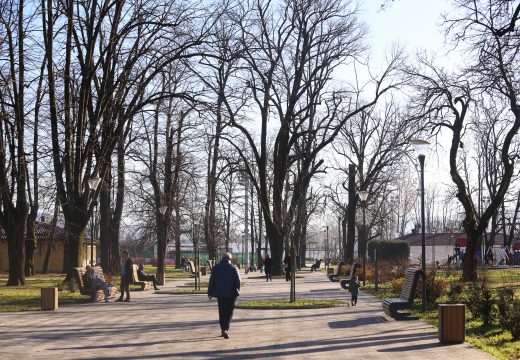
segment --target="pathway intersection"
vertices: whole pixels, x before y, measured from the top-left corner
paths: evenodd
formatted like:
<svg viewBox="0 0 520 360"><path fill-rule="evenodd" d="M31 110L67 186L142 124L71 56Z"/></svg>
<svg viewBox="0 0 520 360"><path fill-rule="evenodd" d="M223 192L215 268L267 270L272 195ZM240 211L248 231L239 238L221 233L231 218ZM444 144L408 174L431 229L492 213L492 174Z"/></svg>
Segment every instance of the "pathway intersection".
<svg viewBox="0 0 520 360"><path fill-rule="evenodd" d="M394 321L384 316L380 300L361 292L357 307L342 306L337 308L290 310L254 310L236 309L230 330L230 339L226 340L219 336L217 304L215 300L209 301L205 294L173 294L165 292L188 281L184 279L162 285L160 291L132 292L131 303L89 303L64 306L53 312L0 313L0 358L3 359L233 359L353 359L360 360L383 359L447 359L466 360L495 359L467 344L443 345L437 341L437 329L418 320ZM340 288L339 284L328 281L323 273L306 273L297 280L297 297L349 300L348 293ZM288 298L289 285L282 278L267 282L259 277L260 273L250 273L248 277L242 273L242 280L247 282L238 300L272 298Z"/></svg>

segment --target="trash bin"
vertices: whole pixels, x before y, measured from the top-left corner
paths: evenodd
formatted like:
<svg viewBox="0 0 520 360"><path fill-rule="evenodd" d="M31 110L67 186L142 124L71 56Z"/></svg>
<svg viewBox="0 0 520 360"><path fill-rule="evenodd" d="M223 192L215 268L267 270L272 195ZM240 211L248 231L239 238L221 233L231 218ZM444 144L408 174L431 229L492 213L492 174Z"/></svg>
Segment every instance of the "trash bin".
<svg viewBox="0 0 520 360"><path fill-rule="evenodd" d="M201 266L200 269L202 275L205 276L206 274L206 268L205 266Z"/></svg>
<svg viewBox="0 0 520 360"><path fill-rule="evenodd" d="M335 274L335 268L331 267L330 266L327 270L327 275L331 275Z"/></svg>
<svg viewBox="0 0 520 360"><path fill-rule="evenodd" d="M56 287L43 287L45 288L41 288L41 309L44 310L54 310L58 309L58 288Z"/></svg>
<svg viewBox="0 0 520 360"><path fill-rule="evenodd" d="M438 309L439 331L438 336L440 342L447 343L461 343L465 341L465 304L439 304Z"/></svg>

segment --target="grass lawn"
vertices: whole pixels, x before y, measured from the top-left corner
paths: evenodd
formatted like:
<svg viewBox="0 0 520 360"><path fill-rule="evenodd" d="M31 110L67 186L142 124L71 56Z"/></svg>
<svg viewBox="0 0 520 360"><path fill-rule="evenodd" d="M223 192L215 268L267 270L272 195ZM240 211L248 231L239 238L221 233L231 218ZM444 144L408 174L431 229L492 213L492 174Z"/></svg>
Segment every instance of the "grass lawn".
<svg viewBox="0 0 520 360"><path fill-rule="evenodd" d="M510 332L502 329L497 322L487 328L483 327L481 321L473 319L472 315L469 310L466 310L466 342L473 344L476 347L491 354L499 359L508 360L515 360L520 359L520 342L513 342ZM491 283L492 287L505 286L510 286L520 280L520 269L515 268L513 269L491 269L483 271L479 271L479 277L484 272ZM446 297L440 297L435 304L428 305L425 313L419 312L421 300L416 298L414 310L411 315L419 317L422 320L438 328L438 315L437 304L447 303ZM360 288L381 299L392 297L398 297L399 295L392 292L392 287L390 283L379 284L378 292L375 292L375 288L373 283L367 283L367 286ZM462 273L461 270L452 270L447 273L441 270L437 274L438 277L449 280L459 280ZM520 296L520 291L517 286L516 297Z"/></svg>
<svg viewBox="0 0 520 360"><path fill-rule="evenodd" d="M194 275L188 272L185 272L181 269L177 269L173 266L166 266L165 269L165 278L168 279L194 278ZM157 270L157 267L150 265L144 265L144 272L148 274L156 274Z"/></svg>
<svg viewBox="0 0 520 360"><path fill-rule="evenodd" d="M270 300L257 300L238 302L236 306L237 308L248 309L300 309L326 308L335 307L347 304L347 302L339 300L303 299L296 299L296 302L291 303L286 299L272 299Z"/></svg>
<svg viewBox="0 0 520 360"><path fill-rule="evenodd" d="M8 275L7 273L0 273L0 312L15 311L33 311L40 310L40 301L41 295L40 288L45 287L61 287L61 283L66 276L63 274L38 274L34 276L26 278L26 282L24 286L6 286ZM81 303L89 301L89 297L81 295L78 291L71 291L64 289L59 292L59 305L71 303Z"/></svg>

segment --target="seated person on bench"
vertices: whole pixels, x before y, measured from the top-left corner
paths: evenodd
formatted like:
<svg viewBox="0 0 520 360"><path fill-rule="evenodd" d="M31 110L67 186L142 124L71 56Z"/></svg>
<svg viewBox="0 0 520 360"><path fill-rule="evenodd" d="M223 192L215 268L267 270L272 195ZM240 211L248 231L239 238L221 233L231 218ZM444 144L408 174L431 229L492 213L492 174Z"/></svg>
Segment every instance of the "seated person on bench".
<svg viewBox="0 0 520 360"><path fill-rule="evenodd" d="M158 282L154 274L150 275L144 273L144 268L143 264L139 264L138 266L137 273L139 282L140 281L151 281L153 284L155 290L161 290L157 287L158 283Z"/></svg>
<svg viewBox="0 0 520 360"><path fill-rule="evenodd" d="M87 265L86 267L86 271L87 271L84 276L84 279L86 287L93 290L101 290L104 292L105 298L105 302L109 302L109 285L101 279L95 274L94 270L91 266Z"/></svg>
<svg viewBox="0 0 520 360"><path fill-rule="evenodd" d="M321 264L321 260L315 259L315 264L311 265L311 272L314 271L318 271L320 268Z"/></svg>

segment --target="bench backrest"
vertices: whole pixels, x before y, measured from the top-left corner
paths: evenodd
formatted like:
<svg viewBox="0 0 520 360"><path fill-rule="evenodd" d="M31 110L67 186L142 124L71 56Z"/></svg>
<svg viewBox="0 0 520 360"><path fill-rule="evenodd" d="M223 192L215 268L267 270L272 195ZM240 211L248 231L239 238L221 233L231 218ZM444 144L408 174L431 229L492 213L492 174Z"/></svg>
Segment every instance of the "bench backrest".
<svg viewBox="0 0 520 360"><path fill-rule="evenodd" d="M86 273L86 267L75 267L74 269L74 273L76 280L77 283L80 290L90 290L88 289L87 289L84 283L84 276ZM95 275L96 275L101 279L106 282L104 276L103 272L102 267L98 266L93 267L94 271Z"/></svg>
<svg viewBox="0 0 520 360"><path fill-rule="evenodd" d="M341 267L346 264L345 263L344 261L340 261L338 265L337 270L335 276L339 276L339 275L341 271Z"/></svg>
<svg viewBox="0 0 520 360"><path fill-rule="evenodd" d="M137 273L138 267L139 266L134 264L133 267L133 280L132 280L134 283L139 281L138 275Z"/></svg>
<svg viewBox="0 0 520 360"><path fill-rule="evenodd" d="M412 304L415 297L419 278L423 272L419 269L414 268L410 268L406 270L406 271L400 296L400 299L409 303Z"/></svg>
<svg viewBox="0 0 520 360"><path fill-rule="evenodd" d="M212 270L214 265L212 264L214 264L214 260L212 259L208 259L207 262L208 267L211 272Z"/></svg>
<svg viewBox="0 0 520 360"><path fill-rule="evenodd" d="M188 261L188 265L191 273L195 273L195 267L193 261L189 260Z"/></svg>

